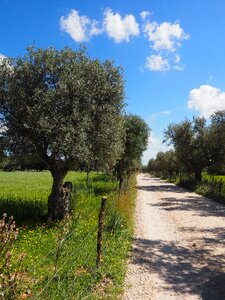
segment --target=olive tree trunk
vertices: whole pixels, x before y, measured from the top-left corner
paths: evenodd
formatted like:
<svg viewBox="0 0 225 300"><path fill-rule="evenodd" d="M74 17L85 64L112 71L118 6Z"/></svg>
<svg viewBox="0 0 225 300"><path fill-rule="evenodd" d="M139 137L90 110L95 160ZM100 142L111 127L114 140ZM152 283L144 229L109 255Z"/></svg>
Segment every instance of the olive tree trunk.
<svg viewBox="0 0 225 300"><path fill-rule="evenodd" d="M202 178L202 170L195 170L194 174L195 178L195 182L201 182Z"/></svg>
<svg viewBox="0 0 225 300"><path fill-rule="evenodd" d="M122 173L123 172L119 173L118 180L119 178L119 191L120 193L124 191L125 187L124 176Z"/></svg>
<svg viewBox="0 0 225 300"><path fill-rule="evenodd" d="M51 171L51 172L53 179L53 183L51 193L48 199L48 219L49 221L60 220L64 218L65 216L65 205L63 197L63 182L65 177L67 173L67 171L58 170L56 171Z"/></svg>

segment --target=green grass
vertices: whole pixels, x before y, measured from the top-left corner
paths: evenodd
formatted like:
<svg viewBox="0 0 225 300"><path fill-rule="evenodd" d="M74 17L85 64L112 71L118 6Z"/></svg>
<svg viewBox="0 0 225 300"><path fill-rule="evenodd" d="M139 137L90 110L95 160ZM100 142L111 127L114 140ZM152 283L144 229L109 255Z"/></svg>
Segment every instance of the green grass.
<svg viewBox="0 0 225 300"><path fill-rule="evenodd" d="M218 202L225 204L225 176L219 175L214 175L203 172L202 177L202 181L197 183L191 178L182 173L182 178L181 182L179 177L177 181L178 185L195 192L206 197Z"/></svg>
<svg viewBox="0 0 225 300"><path fill-rule="evenodd" d="M43 223L36 213L37 203L41 203L42 213L44 215L48 196L51 186L51 178L49 172L17 172L7 173L0 173L1 185L4 186L3 180L9 189L0 188L0 198L5 200L5 205L12 202L17 205L13 207L15 215L23 216L21 211L18 215L17 211L21 204L25 203L23 207L30 209L29 205L33 202L33 210L27 211L30 222L20 220L20 233L14 246L13 253L14 260L11 267L15 269L16 259L21 253L25 253L21 273L21 281L17 289L17 298L30 290L30 296L26 299L81 299L87 297L86 299L116 299L121 292L125 274L127 254L131 246L133 219L133 213L136 194L134 179L127 192L119 197L116 192L118 183L100 174L93 173L88 188L85 182L86 173L70 172L66 180L72 181L74 186L73 201L73 216L67 223L61 222L50 224ZM108 196L103 237L103 260L99 268L96 268L96 247L98 216L102 195ZM58 238L64 229L67 225L69 230L64 232L63 239ZM58 259L56 264L57 252Z"/></svg>
<svg viewBox="0 0 225 300"><path fill-rule="evenodd" d="M215 175L209 174L205 172L203 172L202 177L203 180L212 181L220 181L225 182L225 175Z"/></svg>
<svg viewBox="0 0 225 300"><path fill-rule="evenodd" d="M52 180L51 175L49 171L39 172L23 172L19 171L11 172L0 172L0 214L5 212L9 215L13 215L17 222L31 221L43 219L47 213L47 200L51 190ZM77 185L81 182L86 178L86 174L81 172L69 172L64 181L72 181L74 185ZM98 177L97 174L91 173L91 179L93 176Z"/></svg>

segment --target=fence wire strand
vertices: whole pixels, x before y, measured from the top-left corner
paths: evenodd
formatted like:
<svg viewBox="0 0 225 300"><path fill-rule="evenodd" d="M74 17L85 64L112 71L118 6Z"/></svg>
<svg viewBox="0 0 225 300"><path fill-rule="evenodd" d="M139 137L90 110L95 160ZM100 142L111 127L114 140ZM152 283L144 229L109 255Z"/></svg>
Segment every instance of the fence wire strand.
<svg viewBox="0 0 225 300"><path fill-rule="evenodd" d="M70 258L70 255L63 263L57 271L51 278L47 283L42 290L34 299L35 300L39 298L47 288L52 281L59 273L63 268L66 263L67 263ZM80 248L79 247L83 245L86 240L94 230L96 230L98 226L93 227L89 232L88 232L83 240L76 248L75 252L76 254L76 250Z"/></svg>
<svg viewBox="0 0 225 300"><path fill-rule="evenodd" d="M57 271L51 278L43 288L39 294L34 298L34 300L38 299L44 292L53 280L59 273L60 272L71 257L69 255L68 257L63 263ZM43 257L39 263L32 267L28 272L32 272L38 268L46 259L48 257L53 253L55 252L58 246L57 244L56 246ZM72 253L74 256L78 251L77 251L84 243L90 235L95 229L97 234L98 224L92 228L85 236L83 239ZM115 207L111 202L110 205L107 205L105 212L106 217L110 215L113 211L114 211ZM64 245L76 232L76 230L72 230L65 238L63 242ZM96 210L95 212L90 214L88 218L90 219L94 217L98 217L98 213ZM97 275L96 273L95 275L91 281L91 283L86 287L85 292L92 285ZM75 283L77 281L78 275L75 275L73 279L73 291L74 293ZM13 282L15 283L9 287L9 288L4 291L8 292L11 288L17 284L17 282ZM91 251L85 258L85 262L88 258L92 256L92 255ZM74 266L74 263L72 263L72 267L69 268L70 271L73 266ZM78 296L82 293L83 295L83 291L78 294ZM84 299L89 296L85 296L85 297L80 299ZM77 260L76 258L75 263ZM69 272L68 270L67 275Z"/></svg>
<svg viewBox="0 0 225 300"><path fill-rule="evenodd" d="M57 250L58 245L56 245L53 249L46 254L38 263L39 264L34 265L30 270L29 268L29 272L33 272L34 271L45 262L46 258L48 257ZM65 238L63 242L64 245L77 231L76 230L72 230ZM17 285L17 282L15 282L6 289L3 291L6 293L12 288ZM98 212L95 212L91 214L90 213L89 218L93 218L97 213ZM85 240L87 236L93 229L91 229L84 238ZM83 243L84 239L81 243L82 245ZM77 250L79 246L75 248ZM97 229L97 224L96 227Z"/></svg>
<svg viewBox="0 0 225 300"><path fill-rule="evenodd" d="M68 261L70 257L71 256L69 256L58 270L47 283L42 290L41 293L39 293L35 299L35 300L39 298L43 293L52 281L56 276L62 269L63 267ZM97 225L89 231L86 235L82 242L76 247L75 254L77 250L80 246L84 244L84 242L92 232L98 228L98 225ZM95 274L95 275L92 279L90 284L86 287L84 291L81 292L77 295L75 296L77 297L85 291L89 290L88 289L93 283L97 276L97 274ZM72 296L74 296L75 285L76 281L77 283L78 275L77 275L73 277L73 285ZM114 210L114 206L110 205L111 206L107 207L105 214L108 215ZM76 261L77 263L77 256L76 259L72 262L72 266L69 269L67 273L68 275L70 270L74 267ZM91 251L85 258L85 261L87 261L93 254ZM91 215L91 217L92 217L96 215L96 212ZM87 297L86 295L85 297ZM74 255L74 252L73 253Z"/></svg>

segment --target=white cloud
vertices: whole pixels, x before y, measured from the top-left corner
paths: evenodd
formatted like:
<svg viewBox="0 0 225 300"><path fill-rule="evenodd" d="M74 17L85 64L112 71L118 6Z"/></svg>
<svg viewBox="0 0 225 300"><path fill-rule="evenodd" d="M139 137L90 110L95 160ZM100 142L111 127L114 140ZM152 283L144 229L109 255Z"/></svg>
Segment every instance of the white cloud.
<svg viewBox="0 0 225 300"><path fill-rule="evenodd" d="M144 31L146 35L151 43L151 47L156 51L158 51L165 50L169 52L174 52L178 49L177 48L181 46L181 41L189 38L189 35L185 33L183 29L178 22L176 22L172 24L169 22L164 22L160 24L156 22L147 22L144 27Z"/></svg>
<svg viewBox="0 0 225 300"><path fill-rule="evenodd" d="M184 70L184 66L182 64L181 66L180 60L181 62L181 58L179 54L175 54L174 63L175 63L173 67L174 70L178 71L182 71Z"/></svg>
<svg viewBox="0 0 225 300"><path fill-rule="evenodd" d="M101 34L103 29L99 28L99 25L96 20L92 20L90 19L86 16L80 16L78 11L72 9L67 17L62 16L60 19L60 26L61 30L69 34L72 38L74 40L77 42L82 42L90 40L92 36Z"/></svg>
<svg viewBox="0 0 225 300"><path fill-rule="evenodd" d="M182 71L184 70L184 66L182 65L181 65L180 61L181 63L181 59L180 55L176 54L175 55L173 69L177 71Z"/></svg>
<svg viewBox="0 0 225 300"><path fill-rule="evenodd" d="M148 11L142 11L140 14L141 17L144 22L146 19L150 14L150 12Z"/></svg>
<svg viewBox="0 0 225 300"><path fill-rule="evenodd" d="M153 114L148 118L149 122L151 122L157 118L157 117L165 115L170 115L171 114L171 110L166 110L158 112L157 112Z"/></svg>
<svg viewBox="0 0 225 300"><path fill-rule="evenodd" d="M180 55L176 54L175 57L175 63L178 64L179 64L181 59Z"/></svg>
<svg viewBox="0 0 225 300"><path fill-rule="evenodd" d="M200 115L206 117L206 118L210 117L211 114L218 110L222 110L225 109L225 92L223 92L219 89L211 86L209 85L203 85L198 88L199 89L194 89L189 92L189 99L187 104L189 109L194 109L200 112Z"/></svg>
<svg viewBox="0 0 225 300"><path fill-rule="evenodd" d="M181 62L181 56L177 53L178 49L181 45L182 40L188 39L189 35L185 33L183 29L178 22L173 23L167 22L160 23L147 21L144 25L143 28L145 35L149 40L150 46L153 50L153 54L146 59L146 63L145 67L151 71L170 71L168 70L182 71L184 68Z"/></svg>
<svg viewBox="0 0 225 300"><path fill-rule="evenodd" d="M142 159L142 163L146 166L150 158L156 158L157 153L161 151L165 152L172 148L171 146L169 147L162 143L162 141L158 138L151 132L151 135L149 139L148 146L147 150L143 153Z"/></svg>
<svg viewBox="0 0 225 300"><path fill-rule="evenodd" d="M127 41L128 42L131 36L138 36L139 34L139 26L135 19L135 18L132 14L128 15L126 15L123 19L120 14L116 13L115 13L110 9L109 8L105 10L104 17L104 28L106 32L109 37L114 39L116 43L119 43L123 41Z"/></svg>
<svg viewBox="0 0 225 300"><path fill-rule="evenodd" d="M60 17L60 26L61 30L69 34L75 42L81 42L89 41L93 37L105 33L107 37L113 39L116 43L120 43L124 41L129 42L132 37L140 35L140 27L133 14L127 14L123 16L109 8L105 9L103 19L99 22L84 15L80 15L78 11L74 9L70 11L68 15ZM150 21L148 17L153 13L146 11L142 11L140 14L142 20L144 36L148 39L151 50L152 48L150 55L146 58L146 62L142 65L142 70L147 69L151 71L168 71L170 70L181 71L185 68L181 63L181 59L177 52L180 46L182 41L189 38L189 35L185 33L179 22L170 23L165 21L161 23Z"/></svg>
<svg viewBox="0 0 225 300"><path fill-rule="evenodd" d="M173 70L179 71L183 71L184 69L185 68L181 65L174 65L173 68Z"/></svg>
<svg viewBox="0 0 225 300"><path fill-rule="evenodd" d="M160 55L152 55L148 57L147 56L146 61L145 68L151 71L166 71L170 70L170 66L168 60Z"/></svg>

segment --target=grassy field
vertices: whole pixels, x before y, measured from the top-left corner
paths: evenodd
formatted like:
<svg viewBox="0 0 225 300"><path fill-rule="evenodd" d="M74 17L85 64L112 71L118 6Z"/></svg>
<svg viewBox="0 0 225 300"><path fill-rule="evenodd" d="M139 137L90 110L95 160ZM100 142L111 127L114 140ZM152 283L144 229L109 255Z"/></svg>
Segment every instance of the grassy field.
<svg viewBox="0 0 225 300"><path fill-rule="evenodd" d="M47 200L51 190L52 180L51 175L49 171L39 172L22 172L18 171L12 172L0 172L0 212L1 214L5 212L9 214L9 215L13 215L18 222L28 220L38 220L42 217L47 214ZM72 181L75 185L81 181L86 177L85 173L69 172L65 180L68 181Z"/></svg>
<svg viewBox="0 0 225 300"><path fill-rule="evenodd" d="M195 192L215 201L218 202L225 204L225 176L219 175L214 175L203 172L202 175L202 181L197 183L191 178L184 174L182 174L182 180L180 180L180 176L177 177L176 184L177 184L185 188Z"/></svg>
<svg viewBox="0 0 225 300"><path fill-rule="evenodd" d="M80 299L87 297L86 299L115 299L122 290L122 285L125 273L126 259L131 245L132 229L132 220L135 198L135 180L133 180L127 192L119 197L117 193L117 183L102 175L91 174L91 182L87 187L85 181L85 173L70 172L66 180L73 181L74 189L72 198L73 206L73 216L65 222L60 222L53 224L45 224L43 218L47 211L47 198L51 188L51 177L49 172L0 172L0 209L1 213L5 212L14 214L16 221L18 217L20 231L13 249L13 258L11 266L12 272L16 270L17 259L20 254L25 254L19 274L19 281L14 299ZM99 268L96 268L96 247L98 216L101 200L103 194L108 196L103 241L103 260ZM13 299L11 294L8 299ZM4 297L7 298L7 290Z"/></svg>

